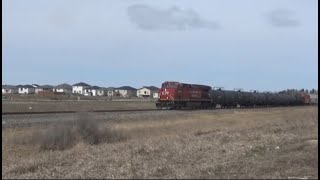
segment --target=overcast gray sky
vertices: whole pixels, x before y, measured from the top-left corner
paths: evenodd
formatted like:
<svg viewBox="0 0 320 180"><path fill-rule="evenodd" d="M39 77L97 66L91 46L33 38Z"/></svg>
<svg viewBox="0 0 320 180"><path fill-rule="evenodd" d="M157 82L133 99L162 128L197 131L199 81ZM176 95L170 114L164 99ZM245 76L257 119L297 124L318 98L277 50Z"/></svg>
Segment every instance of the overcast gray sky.
<svg viewBox="0 0 320 180"><path fill-rule="evenodd" d="M3 0L2 49L2 78L3 84L53 84L68 83L72 84L82 81L89 84L107 87L129 85L137 88L146 85L160 86L162 82L171 80L189 83L195 83L223 87L227 89L239 88L275 91L288 88L316 88L318 84L318 6L317 0L198 0L163 0L159 1L141 0L46 0Z"/></svg>

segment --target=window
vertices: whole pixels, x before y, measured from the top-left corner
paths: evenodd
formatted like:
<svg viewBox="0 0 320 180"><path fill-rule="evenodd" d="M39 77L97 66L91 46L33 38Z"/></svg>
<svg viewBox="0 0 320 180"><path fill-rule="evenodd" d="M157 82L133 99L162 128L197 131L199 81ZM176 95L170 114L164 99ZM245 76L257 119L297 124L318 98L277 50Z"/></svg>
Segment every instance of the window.
<svg viewBox="0 0 320 180"><path fill-rule="evenodd" d="M146 91L144 91L144 94L146 94Z"/></svg>

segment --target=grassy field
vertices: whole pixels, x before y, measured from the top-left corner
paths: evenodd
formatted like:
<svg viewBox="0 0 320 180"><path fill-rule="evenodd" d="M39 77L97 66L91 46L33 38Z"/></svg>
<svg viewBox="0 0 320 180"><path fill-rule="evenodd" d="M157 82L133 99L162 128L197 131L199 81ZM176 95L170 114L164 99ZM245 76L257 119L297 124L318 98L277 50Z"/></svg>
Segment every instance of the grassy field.
<svg viewBox="0 0 320 180"><path fill-rule="evenodd" d="M287 108L253 109L239 109L227 111L216 110L210 111L195 111L185 116L166 116L143 119L114 121L97 121L94 114L79 114L78 120L71 124L41 125L36 125L26 128L2 128L2 178L211 178L318 178L318 107L289 107Z"/></svg>
<svg viewBox="0 0 320 180"><path fill-rule="evenodd" d="M113 101L10 101L4 102L3 100L2 105L2 112L34 112L57 111L79 111L102 110L125 109L152 109L152 108L156 109L155 102L151 101Z"/></svg>

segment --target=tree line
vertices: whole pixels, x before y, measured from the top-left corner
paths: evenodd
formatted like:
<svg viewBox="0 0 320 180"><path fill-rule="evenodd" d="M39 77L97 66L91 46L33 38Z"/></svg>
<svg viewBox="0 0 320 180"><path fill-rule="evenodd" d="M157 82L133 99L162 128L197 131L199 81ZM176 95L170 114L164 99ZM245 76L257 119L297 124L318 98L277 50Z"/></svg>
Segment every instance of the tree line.
<svg viewBox="0 0 320 180"><path fill-rule="evenodd" d="M312 94L318 94L318 89L312 89L310 90L302 88L303 89L297 90L299 89L289 89L281 91L282 92L289 92L287 93L294 92L304 92Z"/></svg>

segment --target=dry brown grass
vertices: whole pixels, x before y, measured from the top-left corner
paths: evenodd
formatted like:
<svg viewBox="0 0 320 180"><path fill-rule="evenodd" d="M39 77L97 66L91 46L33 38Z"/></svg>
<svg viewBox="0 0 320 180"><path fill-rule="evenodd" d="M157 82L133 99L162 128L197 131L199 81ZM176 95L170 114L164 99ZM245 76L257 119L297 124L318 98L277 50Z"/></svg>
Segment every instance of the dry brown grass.
<svg viewBox="0 0 320 180"><path fill-rule="evenodd" d="M39 145L39 150L64 150L72 147L78 143L82 141L92 145L103 143L111 143L126 140L126 135L119 130L115 130L107 126L101 126L101 122L96 121L89 113L85 112L78 113L75 121L67 123L57 123L50 125L47 127L41 127L41 129L35 129L31 128L25 134L22 127L19 132L24 134L18 135L14 132L15 136L9 138L8 142L11 144L24 145Z"/></svg>
<svg viewBox="0 0 320 180"><path fill-rule="evenodd" d="M60 136L70 136L65 132L70 132L75 139L65 138L73 145L59 150L50 146L45 150L41 149L42 141L29 142L17 141L24 138L30 140L38 136L34 134L39 127L3 129L2 135L2 168L3 178L211 178L318 178L318 111L316 107L295 107L291 108L260 109L252 110L236 110L220 113L216 111L202 112L196 111L187 117L169 117L156 120L131 120L118 122L112 121L103 123L87 120L95 118L87 114L81 116L80 121L69 126L65 131L62 127L62 133L57 131L52 127L45 128L38 132L44 136L38 139L46 139L45 135L57 134L58 137L47 140L48 144L52 146L56 142L62 142ZM106 136L117 139L113 141L105 140ZM106 131L108 135L102 135Z"/></svg>
<svg viewBox="0 0 320 180"><path fill-rule="evenodd" d="M79 111L102 110L125 109L147 109L156 108L154 102L148 101L129 102L105 101L46 101L21 101L23 102L16 101L11 102L2 102L2 112L34 112L57 111Z"/></svg>

